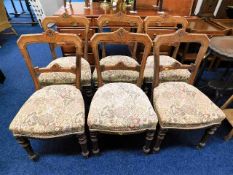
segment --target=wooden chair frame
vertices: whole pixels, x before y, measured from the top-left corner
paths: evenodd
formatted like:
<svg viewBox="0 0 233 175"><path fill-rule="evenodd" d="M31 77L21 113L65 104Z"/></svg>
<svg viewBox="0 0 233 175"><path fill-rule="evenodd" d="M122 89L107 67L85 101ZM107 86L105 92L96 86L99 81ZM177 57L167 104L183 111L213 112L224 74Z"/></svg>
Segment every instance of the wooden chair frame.
<svg viewBox="0 0 233 175"><path fill-rule="evenodd" d="M159 85L159 72L163 71L164 70L185 69L189 69L191 72L190 79L189 77L188 83L192 85L193 84L199 67L201 62L204 58L207 51L208 50L209 40L207 36L203 34L190 34L185 32L185 31L181 29L176 32L172 34L162 35L157 36L155 40L154 41L154 70L155 68L154 74L153 89ZM199 50L194 64L189 65L185 64L177 63L171 66L161 66L160 63L160 50L161 46L165 45L172 46L176 46L180 44L182 42L187 43L191 42L198 43L201 45ZM206 127L207 129L205 133L197 146L197 148L201 148L205 146L207 141L210 136L214 134L217 129L219 125L214 124L214 125ZM154 148L154 151L159 151L161 143L165 136L168 129L169 128L163 128L160 126L158 133L158 134ZM197 128L188 128L191 129L200 129L205 127L199 127ZM153 94L152 97L153 99Z"/></svg>
<svg viewBox="0 0 233 175"><path fill-rule="evenodd" d="M88 57L88 35L90 27L90 22L86 17L82 16L73 16L66 13L62 14L64 15L58 16L51 16L45 17L43 21L42 22L42 26L45 32L49 27L47 26L50 24L60 25L70 27L74 27L83 26L85 29L84 46L84 58L87 59ZM56 45L50 44L50 47L53 59L56 59L57 57L55 51L55 49Z"/></svg>
<svg viewBox="0 0 233 175"><path fill-rule="evenodd" d="M138 71L139 73L139 77L137 82L137 86L141 87L143 81L143 77L146 61L147 58L150 53L150 52L152 45L152 41L148 35L147 34L137 33L131 33L122 28L119 29L113 32L105 33L96 33L91 39L91 44L94 55L96 66L98 83L98 87L104 86L103 85L103 79L101 73L101 72L109 70L129 70ZM141 43L146 46L145 47L142 61L140 66L132 67L130 67L126 65L122 62L114 66L101 66L99 60L98 45L103 42L106 43L118 43L122 44L126 43ZM146 142L143 148L144 153L149 153L150 151L150 146L152 142L154 135L154 131L148 130L146 134ZM94 154L98 154L99 152L97 133L96 131L94 132L90 132L90 138L93 144L92 151Z"/></svg>
<svg viewBox="0 0 233 175"><path fill-rule="evenodd" d="M188 22L184 17L178 16L170 16L164 15L162 16L147 16L144 20L144 29L145 33L149 34L149 30L153 30L155 31L154 36L160 35L161 33L161 31L159 32L158 30L163 30L162 34L163 33L164 35L164 31L166 33L171 32L168 30L173 30L177 29L177 26L180 25L181 25L183 30L186 30L188 26ZM177 46L176 46L172 56L175 60L176 59L178 51L179 51L179 47L181 45L179 45ZM174 24L174 26L164 26L160 24ZM153 26L156 24L158 24L158 26ZM157 29L157 33L156 32Z"/></svg>
<svg viewBox="0 0 233 175"><path fill-rule="evenodd" d="M77 36L73 34L61 34L50 29L43 33L41 34L28 34L23 35L18 39L17 43L22 54L26 62L28 68L32 77L37 90L39 90L40 86L38 81L37 76L38 73L47 72L70 72L76 74L76 86L79 90L80 88L81 66L82 44L82 40ZM33 67L31 59L29 54L27 50L27 45L32 44L34 43L46 43L57 44L72 43L76 48L76 55L77 59L76 68L62 68L58 65L55 65L50 68L43 68ZM18 136L17 134L16 139L20 145L24 148L29 156L29 158L33 160L37 160L38 159L38 155L34 152L32 148L28 137L22 136ZM80 145L81 145L82 153L83 156L88 156L89 152L87 148L87 142L85 133L77 135L76 136L78 137ZM37 137L34 139L38 139Z"/></svg>
<svg viewBox="0 0 233 175"><path fill-rule="evenodd" d="M127 15L121 11L115 14L109 15L102 15L97 18L97 22L99 29L100 32L103 32L103 27L108 25L110 23L118 24L120 23L128 23L130 27L135 27L136 25L137 31L135 32L140 33L142 33L143 29L143 21L140 16ZM136 55L137 45L136 42L133 47L132 56L135 60L136 59ZM106 57L106 51L105 46L103 43L102 53L103 57ZM118 25L116 26L119 26L120 29L120 26Z"/></svg>
<svg viewBox="0 0 233 175"><path fill-rule="evenodd" d="M76 82L75 84L78 89L80 89L81 83L81 57L83 54L83 50L82 41L77 35L73 34L64 34L56 32L50 29L43 33L41 34L29 34L21 35L17 42L19 48L22 54L28 68L33 80L35 87L36 90L40 90L41 86L38 79L38 74L46 72L70 72L76 74ZM76 68L63 68L57 64L54 65L50 68L41 68L35 67L33 66L31 58L27 49L27 45L32 44L34 43L47 43L52 44L63 45L69 43L70 45L70 43L74 45L76 49L76 55L77 59L76 64Z"/></svg>
<svg viewBox="0 0 233 175"><path fill-rule="evenodd" d="M101 72L109 70L134 70L139 72L139 77L137 81L137 86L141 87L141 86L143 82L143 77L146 61L147 58L150 53L150 52L152 45L152 41L147 34L137 33L132 33L127 31L123 28L121 28L113 32L105 33L96 33L91 39L91 44L95 60L97 73L98 87L100 87L104 84ZM140 43L144 44L145 47L143 55L143 58L141 62L141 66L134 67L130 67L121 62L118 64L114 66L100 66L100 62L99 53L98 47L100 43L121 43L119 44L128 43Z"/></svg>
<svg viewBox="0 0 233 175"><path fill-rule="evenodd" d="M226 110L228 106L232 103L233 103L233 94L223 105L221 108L224 112L225 108ZM226 137L225 135L225 140L230 140L233 136L233 127L231 130L227 135ZM231 120L231 126L233 123L232 124L233 116L232 117L228 117L227 115L227 119L230 123ZM231 110L233 111L233 109ZM231 113L233 114L233 112Z"/></svg>

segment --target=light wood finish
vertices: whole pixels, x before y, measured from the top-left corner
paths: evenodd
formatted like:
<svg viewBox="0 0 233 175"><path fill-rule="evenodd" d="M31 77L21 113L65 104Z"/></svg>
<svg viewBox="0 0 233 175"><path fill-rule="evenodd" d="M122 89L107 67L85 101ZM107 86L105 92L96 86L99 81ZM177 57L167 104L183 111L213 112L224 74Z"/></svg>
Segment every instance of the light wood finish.
<svg viewBox="0 0 233 175"><path fill-rule="evenodd" d="M188 69L191 71L191 75L188 81L189 84L193 84L199 67L202 60L205 56L209 44L209 40L207 36L203 34L190 34L186 32L182 29L181 29L176 32L172 34L162 35L157 36L155 40L154 41L154 52L155 62L154 67L154 74L153 89L159 85L159 72L163 70L182 69ZM193 42L202 44L199 50L194 64L189 65L179 64L173 64L175 65L169 67L161 66L160 65L160 59L159 61L160 53L160 47L164 45L172 46L176 46L180 44L181 42L184 43L189 43Z"/></svg>
<svg viewBox="0 0 233 175"><path fill-rule="evenodd" d="M162 16L149 16L144 19L144 31L151 37L152 41L157 35L166 34L172 33L178 30L178 25L181 25L181 28L185 30L188 26L188 22L184 17L178 16L170 16L164 15ZM179 46L177 46L174 51L172 57L176 59L177 54L179 49ZM162 49L162 52L171 52L171 47L167 47Z"/></svg>
<svg viewBox="0 0 233 175"><path fill-rule="evenodd" d="M139 72L139 77L137 83L137 84L140 88L143 82L143 77L146 61L147 58L150 53L150 52L152 45L152 41L147 34L135 33L131 33L122 28L119 29L113 32L105 33L96 33L91 39L91 44L94 55L96 66L97 73L98 85L100 87L104 84L101 72L112 69L117 70L134 70ZM99 54L98 45L101 43L118 43L122 44L139 43L143 44L145 47L141 65L140 67L129 67L124 64L125 63L120 63L117 65L109 67L110 66L100 66L99 60Z"/></svg>
<svg viewBox="0 0 233 175"><path fill-rule="evenodd" d="M11 29L14 35L15 34L17 35L16 31L14 29L9 22L8 19L5 9L4 5L3 0L0 0L0 32L1 32L7 29Z"/></svg>
<svg viewBox="0 0 233 175"><path fill-rule="evenodd" d="M97 18L97 22L100 32L103 32L103 28L107 26L111 28L113 30L117 29L122 26L124 26L124 28L128 28L130 32L131 31L135 28L137 33L141 33L143 30L143 20L138 16L126 15L126 14L122 12L119 12L115 14L106 15L102 15ZM132 56L135 60L136 58L137 43L135 43L133 47L133 50L131 50ZM102 52L102 57L105 57L106 55L105 45L103 43Z"/></svg>
<svg viewBox="0 0 233 175"><path fill-rule="evenodd" d="M233 101L233 94L224 104L221 108L225 114L226 116L226 118L232 127L231 131L229 132L227 136L225 136L225 140L230 140L233 136L233 108L227 108Z"/></svg>
<svg viewBox="0 0 233 175"><path fill-rule="evenodd" d="M55 24L56 26L63 27L63 30L67 30L66 31L70 29L70 27L75 28L81 33L77 33L77 35L81 37L84 41L84 58L88 59L88 36L90 24L90 22L86 17L80 16L72 16L65 13L63 15L59 16L51 16L45 17L43 21L42 22L42 26L45 32L49 27L47 26L50 24ZM55 47L54 45L50 45L51 51L54 59L57 57L55 51ZM82 32L84 32L84 35L85 36L81 35ZM84 31L83 31L83 27L84 29Z"/></svg>
<svg viewBox="0 0 233 175"><path fill-rule="evenodd" d="M41 88L38 78L38 74L45 72L70 72L76 74L76 84L75 82L76 87L80 89L81 65L81 57L83 54L83 50L82 41L79 37L74 34L61 34L50 29L43 33L41 34L29 34L21 35L17 42L19 48L23 56L28 68L33 80L35 87L36 91L37 90ZM76 64L76 68L63 68L56 64L50 68L42 68L34 67L28 51L26 46L33 43L44 43L61 45L68 44L72 44L75 46L76 50L77 61Z"/></svg>

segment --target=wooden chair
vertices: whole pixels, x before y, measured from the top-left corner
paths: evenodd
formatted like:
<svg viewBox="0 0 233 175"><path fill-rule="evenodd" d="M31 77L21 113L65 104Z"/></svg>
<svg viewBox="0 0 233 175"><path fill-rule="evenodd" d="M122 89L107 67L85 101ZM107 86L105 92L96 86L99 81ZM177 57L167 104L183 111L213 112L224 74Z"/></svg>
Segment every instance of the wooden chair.
<svg viewBox="0 0 233 175"><path fill-rule="evenodd" d="M160 127L159 126L158 134L154 148L154 151L160 151L160 145L166 134L167 130L172 129L183 129L181 130L195 129L208 128L202 138L197 147L199 148L204 147L209 136L214 134L217 128L225 118L225 114L205 95L200 91L192 85L194 81L199 67L202 60L203 59L208 48L209 40L206 35L200 34L189 34L181 29L174 33L165 35L157 36L154 42L154 50L155 68L153 86L153 102L154 108L157 113ZM198 52L197 57L194 64L189 65L185 65L180 63L175 63L170 66L162 66L160 63L160 49L162 45L177 46L182 42L187 43L192 42L196 43L200 43L201 46ZM189 82L168 82L160 83L159 73L164 70L172 70L174 69L188 69L192 72L188 81Z"/></svg>
<svg viewBox="0 0 233 175"><path fill-rule="evenodd" d="M120 27L124 26L125 30L132 31L136 30L134 31L137 33L141 33L143 29L143 23L142 19L138 16L127 15L121 12L116 13L118 14L108 15L102 15L97 19L97 23L99 28L99 31L102 32L105 27L109 27L112 31L119 29ZM136 54L137 50L137 43L131 43L129 46L132 57L125 56L121 54L117 55L109 56L106 57L106 46L105 48L106 43L102 43L102 58L103 58L100 62L101 65L105 65L114 64L119 61L127 62L133 66L133 65L137 64ZM137 73L129 74L126 72L119 71L115 70L116 71L109 71L104 73L102 78L106 81L111 82L121 82L119 81L128 82L134 82L138 79L138 75ZM95 69L93 73L93 78L94 82L97 82L97 72Z"/></svg>
<svg viewBox="0 0 233 175"><path fill-rule="evenodd" d="M81 75L81 58L83 51L82 40L74 34L60 34L51 30L47 30L45 33L39 34L34 34L22 35L17 42L20 50L24 58L28 68L31 74L37 90L25 103L14 118L9 127L19 144L21 144L28 154L30 159L35 160L39 157L37 155L33 150L28 139L30 138L37 139L49 139L71 135L75 135L79 138L79 142L81 146L83 156L88 156L89 152L88 153L85 131L85 113L83 97L80 91L81 83L80 79ZM59 44L72 43L76 49L76 67L68 68L62 67L56 64L49 68L44 68L34 67L28 51L27 50L27 46L33 43L44 43ZM69 72L75 74L77 78L76 79L75 85L52 85L41 88L38 78L38 74L45 72Z"/></svg>
<svg viewBox="0 0 233 175"><path fill-rule="evenodd" d="M188 22L184 17L176 16L149 16L145 18L144 23L144 27L145 33L146 33L151 37L152 41L157 35L173 33L179 29L179 27L185 31L188 26ZM161 82L174 81L182 81L186 82L190 76L190 72L188 70L184 69L180 69L178 70L164 70L164 71L160 73L160 80ZM160 64L164 66L170 66L175 63L180 63L176 59L178 51L179 51L180 45L175 46L177 47L173 48L170 46L163 46L161 49ZM153 80L154 70L154 59L153 55L152 55L147 58L147 61L145 71L145 83L152 85L151 84ZM168 56L171 55L172 53L172 56Z"/></svg>
<svg viewBox="0 0 233 175"><path fill-rule="evenodd" d="M232 108L228 109L230 108L226 108L233 102L233 94L225 103L221 108L225 114L226 116L226 118L231 125L233 127L233 110ZM233 136L233 128L232 128L228 135L226 137L225 135L225 140L230 140Z"/></svg>
<svg viewBox="0 0 233 175"><path fill-rule="evenodd" d="M91 94L91 70L90 65L87 60L88 58L88 48L89 28L90 22L86 17L78 16L72 16L65 13L61 16L51 16L45 17L43 21L42 22L42 26L45 31L49 28L49 25L54 24L57 26L62 27L62 30L58 29L59 32L71 33L74 31L69 28L72 27L76 27L78 28L80 33L76 33L78 36L84 40L84 58L81 59L82 72L81 76L82 86L86 88L88 93L90 92ZM74 84L75 82L75 76L72 74L64 72L53 72L51 73L44 73L40 75L39 80L42 85L47 86L45 85L58 84ZM54 60L47 66L49 67L55 65L53 64L57 64L63 67L70 67L75 66L75 62L76 58L75 56L70 56L62 57L58 59L55 58L57 58L55 50L56 45L54 44L49 44L51 51ZM71 43L61 47L70 47L75 50Z"/></svg>
<svg viewBox="0 0 233 175"><path fill-rule="evenodd" d="M157 123L157 117L152 107L148 98L140 88L143 81L143 75L146 59L152 46L152 42L148 35L145 34L131 33L120 27L117 31L108 33L97 33L92 37L91 42L92 48L94 53L98 78L98 85L99 87L92 100L87 120L90 132L90 136L93 146L91 151L95 154L99 153L97 133L120 134L133 134L147 131L145 145L143 149L145 153L149 153L151 142L153 138ZM117 64L105 65L101 65L99 54L98 45L102 43L121 43L119 44L135 43L135 42L144 44L145 46L142 63L133 66L128 62L118 62ZM127 71L127 70L140 72L135 86L135 84L121 82L115 83L104 84L103 72L110 70L122 70Z"/></svg>

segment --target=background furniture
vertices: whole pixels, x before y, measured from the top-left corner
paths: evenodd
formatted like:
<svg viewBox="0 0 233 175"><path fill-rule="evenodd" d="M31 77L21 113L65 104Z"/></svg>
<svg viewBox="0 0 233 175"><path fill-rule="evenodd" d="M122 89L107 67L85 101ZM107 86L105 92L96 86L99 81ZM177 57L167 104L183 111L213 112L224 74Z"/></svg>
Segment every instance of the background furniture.
<svg viewBox="0 0 233 175"><path fill-rule="evenodd" d="M232 128L228 135L226 137L225 135L225 140L230 140L233 136L233 108L228 108L228 107L233 101L233 94L225 103L221 108L225 114L226 116L227 121L229 122L232 127Z"/></svg>
<svg viewBox="0 0 233 175"><path fill-rule="evenodd" d="M0 0L0 13L1 11L0 16L0 32L4 31L5 30L10 28L11 29L13 33L17 35L16 31L14 29L8 20L8 19L5 9L3 2L3 0Z"/></svg>

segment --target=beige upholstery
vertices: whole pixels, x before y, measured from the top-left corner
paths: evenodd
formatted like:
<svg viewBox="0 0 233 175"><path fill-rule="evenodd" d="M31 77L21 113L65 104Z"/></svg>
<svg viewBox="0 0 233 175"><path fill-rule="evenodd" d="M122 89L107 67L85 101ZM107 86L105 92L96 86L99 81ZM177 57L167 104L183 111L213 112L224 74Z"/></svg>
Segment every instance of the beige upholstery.
<svg viewBox="0 0 233 175"><path fill-rule="evenodd" d="M135 71L125 70L108 70L110 71L106 71L102 72L102 75L104 82L127 82L136 83L138 76L139 78L139 73ZM139 64L132 58L127 56L119 55L115 55L113 56L108 56L100 60L100 65L112 66L118 64L116 63L123 62L125 65L130 66L136 66ZM97 75L96 68L93 73L93 79L96 83L97 79Z"/></svg>
<svg viewBox="0 0 233 175"><path fill-rule="evenodd" d="M50 85L52 86L47 86L35 92L25 103L19 111L11 123L9 128L15 136L23 136L37 138L51 138L73 134L77 134L84 133L85 114L84 107L84 103L82 95L79 89L72 85Z"/></svg>
<svg viewBox="0 0 233 175"><path fill-rule="evenodd" d="M138 132L148 130L155 130L157 123L157 117L151 104L148 98L145 94L140 88L133 84L127 83L109 83L111 84L106 84L98 89L93 98L88 116L88 124L90 131L99 131L111 133L117 133L121 134L134 132Z"/></svg>
<svg viewBox="0 0 233 175"><path fill-rule="evenodd" d="M189 78L191 74L188 70L184 69L178 69L174 70L165 70L161 72L160 73L159 78L160 76L160 82L177 81L181 81L186 82ZM145 82L151 83L153 81L154 71L154 56L149 56L147 59L144 75ZM163 55L161 55L160 58L160 65L165 66L170 66L175 63L177 62L179 63L178 61L173 58L169 56Z"/></svg>
<svg viewBox="0 0 233 175"><path fill-rule="evenodd" d="M200 128L216 124L220 124L225 117L225 115L220 108L215 105L209 98L196 88L188 83L182 82L165 82L167 83L162 83L154 89L153 95L153 99L154 107L157 113L159 120L160 125L164 128L176 128L185 129Z"/></svg>
<svg viewBox="0 0 233 175"><path fill-rule="evenodd" d="M39 81L43 87L44 86L54 84L74 84L76 75L72 73L64 72L50 72L48 73L43 73L39 75ZM81 60L81 85L84 86L89 86L91 83L91 71L89 63L83 58ZM62 67L75 67L76 65L76 57L60 57L62 58L58 58L53 61L47 66L48 68L56 64L60 65Z"/></svg>

